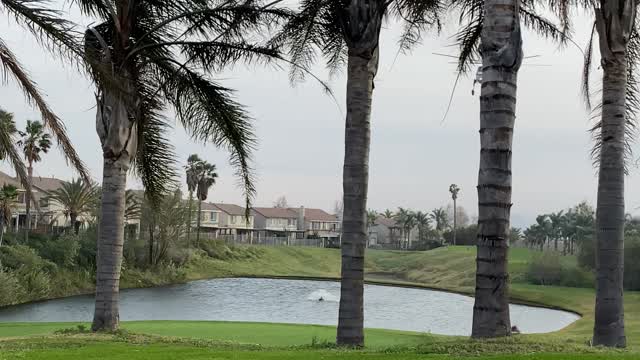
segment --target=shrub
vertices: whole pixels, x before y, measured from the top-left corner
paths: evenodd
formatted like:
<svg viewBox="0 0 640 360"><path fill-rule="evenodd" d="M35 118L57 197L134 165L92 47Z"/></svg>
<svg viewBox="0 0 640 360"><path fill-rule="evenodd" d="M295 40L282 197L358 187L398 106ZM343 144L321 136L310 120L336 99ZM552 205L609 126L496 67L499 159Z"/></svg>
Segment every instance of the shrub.
<svg viewBox="0 0 640 360"><path fill-rule="evenodd" d="M38 255L34 249L24 245L15 245L11 246L6 246L0 247L0 263L6 268L16 270L24 268L28 270L32 270L43 271L51 273L55 271L58 267L53 263L44 259Z"/></svg>
<svg viewBox="0 0 640 360"><path fill-rule="evenodd" d="M81 268L92 271L95 271L96 265L97 241L97 229L91 226L88 230L81 233L78 238L78 251L76 261L77 265Z"/></svg>
<svg viewBox="0 0 640 360"><path fill-rule="evenodd" d="M0 269L0 306L4 306L11 305L19 303L24 299L25 291L21 284L20 279L12 272L5 271Z"/></svg>
<svg viewBox="0 0 640 360"><path fill-rule="evenodd" d="M528 281L534 284L541 285L551 285L559 283L562 275L562 266L560 262L560 255L552 252L547 252L536 256L535 256L529 264L526 276Z"/></svg>
<svg viewBox="0 0 640 360"><path fill-rule="evenodd" d="M56 238L45 239L37 248L38 252L40 256L53 262L59 266L71 268L76 266L77 259L80 248L80 236L73 234L64 234Z"/></svg>
<svg viewBox="0 0 640 360"><path fill-rule="evenodd" d="M21 284L24 288L28 297L28 300L40 300L48 297L51 289L50 284L50 276L46 273L40 270L27 269L24 266L18 273Z"/></svg>

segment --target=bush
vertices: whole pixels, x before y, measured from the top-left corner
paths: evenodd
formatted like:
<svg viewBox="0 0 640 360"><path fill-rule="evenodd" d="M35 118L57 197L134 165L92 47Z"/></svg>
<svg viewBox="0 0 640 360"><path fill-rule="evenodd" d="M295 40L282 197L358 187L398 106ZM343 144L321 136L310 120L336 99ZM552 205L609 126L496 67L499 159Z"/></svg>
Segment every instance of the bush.
<svg viewBox="0 0 640 360"><path fill-rule="evenodd" d="M55 264L39 256L34 249L24 245L14 245L12 246L6 246L0 247L0 263L6 268L14 270L22 269L42 271L50 273L55 272L57 268Z"/></svg>
<svg viewBox="0 0 640 360"><path fill-rule="evenodd" d="M36 247L40 256L53 262L59 266L71 268L76 266L78 256L80 248L80 236L73 234L62 234L61 237L46 239Z"/></svg>
<svg viewBox="0 0 640 360"><path fill-rule="evenodd" d="M78 238L78 251L76 260L76 264L81 268L94 272L96 268L97 238L97 229L94 227L90 227L88 230L81 233Z"/></svg>
<svg viewBox="0 0 640 360"><path fill-rule="evenodd" d="M22 268L18 273L21 283L25 290L29 300L40 300L48 297L51 289L50 284L50 276L46 273L40 270L31 270L33 269Z"/></svg>
<svg viewBox="0 0 640 360"><path fill-rule="evenodd" d="M562 266L560 262L560 254L549 252L535 256L531 262L529 263L526 276L528 281L533 284L542 285L553 285L559 283L562 275Z"/></svg>
<svg viewBox="0 0 640 360"><path fill-rule="evenodd" d="M207 239L205 240L201 240L199 247L206 252L209 257L222 260L232 260L251 259L259 257L261 254L261 249L254 247L248 247L230 246L221 240L211 240Z"/></svg>
<svg viewBox="0 0 640 360"><path fill-rule="evenodd" d="M537 255L529 262L525 277L528 282L537 285L554 285L572 287L594 287L594 276L592 272L574 265L567 265L562 263L560 254L556 252L546 252Z"/></svg>
<svg viewBox="0 0 640 360"><path fill-rule="evenodd" d="M444 246L440 240L427 240L425 241L417 241L412 243L411 250L421 251L425 251L430 250Z"/></svg>
<svg viewBox="0 0 640 360"><path fill-rule="evenodd" d="M625 232L624 257L624 289L635 291L640 290L640 262L636 260L640 257L640 233L627 231ZM593 271L596 271L595 260L595 241L584 241L580 249L578 256L578 263L585 269Z"/></svg>
<svg viewBox="0 0 640 360"><path fill-rule="evenodd" d="M21 282L15 274L11 272L5 271L0 269L0 306L4 306L16 304L20 303L23 299L25 292L24 288L21 286Z"/></svg>

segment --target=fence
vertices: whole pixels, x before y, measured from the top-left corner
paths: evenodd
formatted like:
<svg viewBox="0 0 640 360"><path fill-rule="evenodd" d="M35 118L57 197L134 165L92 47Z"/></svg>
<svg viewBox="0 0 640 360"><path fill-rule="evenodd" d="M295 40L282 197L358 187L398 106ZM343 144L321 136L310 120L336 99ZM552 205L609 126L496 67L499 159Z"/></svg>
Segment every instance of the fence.
<svg viewBox="0 0 640 360"><path fill-rule="evenodd" d="M246 245L279 246L291 246L314 247L327 247L332 243L331 240L302 238L303 239L271 236L258 236L255 234L223 234L207 233L201 232L200 237L205 239L216 240L221 240L230 245L237 245L241 244Z"/></svg>

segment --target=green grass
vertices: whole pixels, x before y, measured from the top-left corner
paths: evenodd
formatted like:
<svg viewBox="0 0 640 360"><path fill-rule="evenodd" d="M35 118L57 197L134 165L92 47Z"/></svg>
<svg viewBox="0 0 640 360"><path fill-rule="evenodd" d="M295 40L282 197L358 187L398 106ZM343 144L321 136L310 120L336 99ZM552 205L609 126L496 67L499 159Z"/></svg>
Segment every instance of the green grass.
<svg viewBox="0 0 640 360"><path fill-rule="evenodd" d="M146 334L142 341L131 336L109 338L84 335L52 335L56 330L76 326L69 323L0 323L0 359L81 359L100 358L100 354L109 354L109 358L144 359L280 359L284 358L327 359L375 358L386 359L452 359L475 355L475 359L640 359L640 292L625 292L625 317L629 350L625 352L590 353L595 350L586 346L593 328L594 289L530 285L524 282L524 274L533 252L526 249L512 249L510 254L511 296L514 301L570 310L582 314L582 319L554 334L524 335L501 341L475 342L465 338L375 329L366 329L367 350L363 352L330 349L323 345L333 343L335 336L335 327L278 324L181 321L133 322L123 323L123 328L132 334ZM367 281L433 288L471 294L474 287L475 263L475 249L471 247L448 247L425 252L367 251L365 267ZM339 250L311 248L278 247L274 248L256 248L250 257L221 260L201 258L186 269L186 280L222 277L256 276L261 277L290 277L335 279L339 277L340 261ZM568 264L575 263L574 256L561 259Z"/></svg>

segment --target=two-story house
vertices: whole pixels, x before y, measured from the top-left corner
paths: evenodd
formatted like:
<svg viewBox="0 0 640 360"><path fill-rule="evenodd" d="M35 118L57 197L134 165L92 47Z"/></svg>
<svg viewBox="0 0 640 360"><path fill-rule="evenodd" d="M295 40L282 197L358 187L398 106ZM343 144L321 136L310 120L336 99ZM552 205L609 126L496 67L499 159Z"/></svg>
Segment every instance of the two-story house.
<svg viewBox="0 0 640 360"><path fill-rule="evenodd" d="M259 236L270 237L294 239L303 237L305 231L298 229L298 213L288 208L273 208L259 207L252 209L255 219L255 226L260 232Z"/></svg>
<svg viewBox="0 0 640 360"><path fill-rule="evenodd" d="M254 215L251 213L247 219L245 208L234 204L215 203L214 205L219 211L218 235L229 235L233 236L234 240L238 240L244 242L250 242L253 240L254 220Z"/></svg>
<svg viewBox="0 0 640 360"><path fill-rule="evenodd" d="M304 238L311 238L329 240L335 240L340 238L340 221L336 215L332 215L320 209L300 207L289 209L297 213L298 217L298 229L304 232Z"/></svg>
<svg viewBox="0 0 640 360"><path fill-rule="evenodd" d="M47 230L51 228L67 227L70 226L68 217L65 216L63 207L59 204L46 198L49 192L59 188L66 182L57 178L34 176L32 179L32 195L34 200L31 206L31 225L34 230ZM12 220L10 226L16 231L27 225L26 206L26 191L20 182L15 178L3 172L0 172L0 186L7 184L15 186L19 194L12 215ZM84 219L77 219L81 221Z"/></svg>
<svg viewBox="0 0 640 360"><path fill-rule="evenodd" d="M382 216L378 216L373 225L368 228L369 242L369 246L378 246L388 248L400 248L403 237L402 227L392 218L386 218Z"/></svg>

